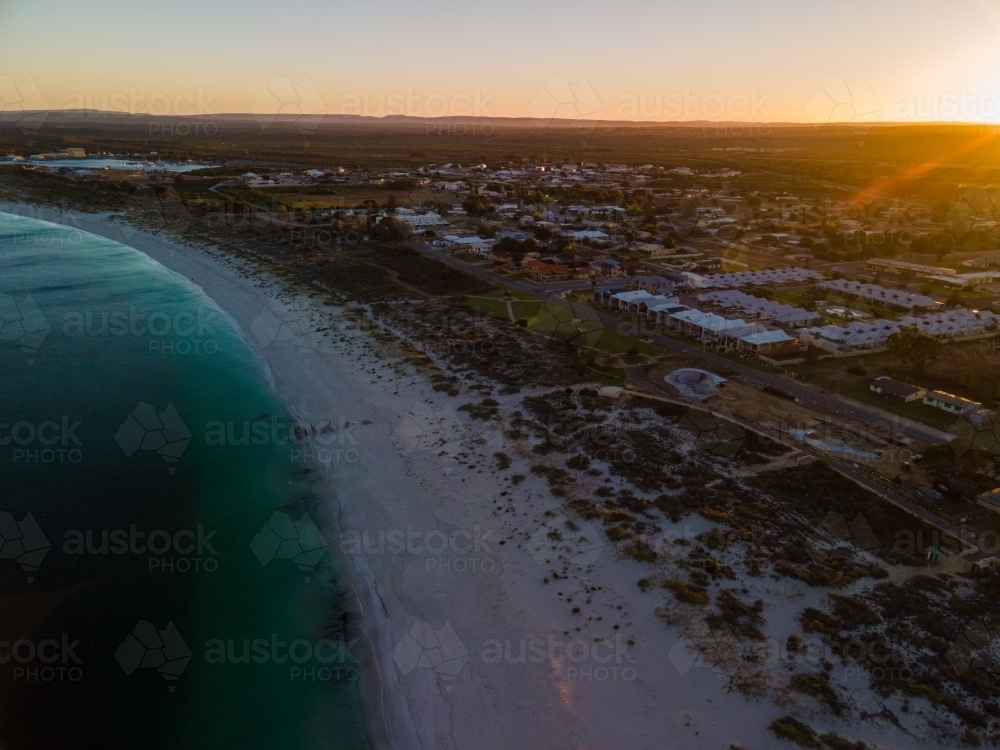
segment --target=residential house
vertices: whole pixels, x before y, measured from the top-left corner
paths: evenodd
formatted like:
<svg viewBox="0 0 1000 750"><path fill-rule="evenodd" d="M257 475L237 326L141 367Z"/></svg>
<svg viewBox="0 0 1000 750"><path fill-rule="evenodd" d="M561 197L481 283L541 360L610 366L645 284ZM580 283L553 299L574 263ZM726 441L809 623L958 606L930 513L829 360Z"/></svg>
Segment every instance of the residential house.
<svg viewBox="0 0 1000 750"><path fill-rule="evenodd" d="M638 261L632 260L627 260L622 262L621 267L624 274L631 277L641 272L646 268L644 264Z"/></svg>
<svg viewBox="0 0 1000 750"><path fill-rule="evenodd" d="M594 291L594 301L598 304L607 307L615 306L614 299L614 295L624 292L630 291L626 286L604 286L602 287L596 287Z"/></svg>
<svg viewBox="0 0 1000 750"><path fill-rule="evenodd" d="M430 212L418 213L414 211L405 209L398 209L395 217L414 228L436 226L442 225L447 223L437 212Z"/></svg>
<svg viewBox="0 0 1000 750"><path fill-rule="evenodd" d="M592 275L602 278L620 278L623 274L622 266L619 261L611 259L605 259L600 261L596 261L590 264L592 271Z"/></svg>
<svg viewBox="0 0 1000 750"><path fill-rule="evenodd" d="M934 407L946 412L954 414L958 414L967 408L973 407L973 410L980 408L981 404L968 399L939 391L933 390L927 392L924 396L922 402L926 405Z"/></svg>
<svg viewBox="0 0 1000 750"><path fill-rule="evenodd" d="M603 242L608 240L610 236L605 232L598 230L582 230L578 231L570 232L566 235L569 239L579 241L586 239L593 241Z"/></svg>
<svg viewBox="0 0 1000 750"><path fill-rule="evenodd" d="M564 280L570 277L572 272L568 266L560 264L549 263L533 257L526 257L522 260L521 267L530 273L531 276L536 280L544 282L550 282Z"/></svg>
<svg viewBox="0 0 1000 750"><path fill-rule="evenodd" d="M838 293L850 297L860 298L872 303L895 309L910 311L918 309L935 309L941 304L927 295L912 294L904 290L890 290L874 284L864 284L851 280L842 279L821 282L817 287Z"/></svg>
<svg viewBox="0 0 1000 750"><path fill-rule="evenodd" d="M670 315L691 309L684 305L680 304L677 298L666 298L667 301L648 304L646 309L648 321L652 324L660 326L665 326L668 324Z"/></svg>
<svg viewBox="0 0 1000 750"><path fill-rule="evenodd" d="M668 248L662 245L650 243L641 243L636 246L635 251L641 258L649 260L658 259L667 257L675 252L673 248Z"/></svg>
<svg viewBox="0 0 1000 750"><path fill-rule="evenodd" d="M526 232L515 230L505 229L497 232L497 237L501 239L509 238L520 241L525 241L532 238L532 236Z"/></svg>
<svg viewBox="0 0 1000 750"><path fill-rule="evenodd" d="M672 292L674 288L674 283L662 276L657 275L653 276L645 276L638 273L634 278L632 284L634 288L643 290L652 293L663 293L668 294Z"/></svg>
<svg viewBox="0 0 1000 750"><path fill-rule="evenodd" d="M999 487L980 494L976 496L976 504L994 512L1000 513L1000 487Z"/></svg>
<svg viewBox="0 0 1000 750"><path fill-rule="evenodd" d="M824 278L818 273L805 268L791 268L769 269L755 271L715 274L700 277L691 285L707 289L730 289L748 286L776 286L811 282Z"/></svg>
<svg viewBox="0 0 1000 750"><path fill-rule="evenodd" d="M449 246L462 251L484 254L489 253L492 247L497 242L493 239L487 239L476 236L464 237L460 237L453 235L447 235L443 239Z"/></svg>
<svg viewBox="0 0 1000 750"><path fill-rule="evenodd" d="M727 319L712 313L705 313L693 309L689 309L670 314L667 322L668 326L680 331L686 335L707 343L715 343L725 330L747 326L746 322L741 319Z"/></svg>
<svg viewBox="0 0 1000 750"><path fill-rule="evenodd" d="M737 347L737 353L756 358L778 359L798 355L801 350L797 339L790 336L785 331L778 329L750 334L739 338L739 343Z"/></svg>
<svg viewBox="0 0 1000 750"><path fill-rule="evenodd" d="M889 398L906 402L910 402L922 399L926 395L927 391L917 386L911 385L885 376L881 376L873 380L870 384L870 391Z"/></svg>
<svg viewBox="0 0 1000 750"><path fill-rule="evenodd" d="M752 320L770 320L784 327L800 327L822 319L818 313L763 298L752 296L736 290L725 290L714 292L709 292L698 296L698 301L715 305L723 309L734 309Z"/></svg>
<svg viewBox="0 0 1000 750"><path fill-rule="evenodd" d="M635 314L644 313L647 305L651 303L667 302L667 298L649 294L648 292L640 290L628 290L611 295L611 307L618 310Z"/></svg>

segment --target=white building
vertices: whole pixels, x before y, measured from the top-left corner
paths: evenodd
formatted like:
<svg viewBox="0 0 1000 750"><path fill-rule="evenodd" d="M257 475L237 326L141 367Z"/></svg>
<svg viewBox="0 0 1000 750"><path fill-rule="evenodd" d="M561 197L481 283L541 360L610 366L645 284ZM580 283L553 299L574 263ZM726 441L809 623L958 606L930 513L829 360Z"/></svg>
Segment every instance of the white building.
<svg viewBox="0 0 1000 750"><path fill-rule="evenodd" d="M434 212L417 213L408 209L398 209L396 215L398 219L405 222L414 228L430 227L443 225L447 223L438 213Z"/></svg>

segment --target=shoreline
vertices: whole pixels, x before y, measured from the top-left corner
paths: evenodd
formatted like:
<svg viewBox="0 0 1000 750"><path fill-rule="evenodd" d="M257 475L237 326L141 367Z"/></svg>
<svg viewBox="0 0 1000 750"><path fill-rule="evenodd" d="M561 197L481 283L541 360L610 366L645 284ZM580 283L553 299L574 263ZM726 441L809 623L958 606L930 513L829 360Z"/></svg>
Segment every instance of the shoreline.
<svg viewBox="0 0 1000 750"><path fill-rule="evenodd" d="M347 427L359 459L325 467L317 487L326 503L321 526L337 536L327 540L358 605L367 647L360 691L365 722L374 748L661 748L666 733L679 746L708 750L735 743L752 748L775 746L766 725L786 712L768 701L756 702L725 688L720 672L678 659L683 641L680 627L664 623L655 606L662 600L636 586L650 568L617 555L611 543L585 566L567 567L533 558L527 541L551 518L565 514L565 505L531 469L539 455L503 443L523 481L507 485L494 467L494 444L460 429L459 407L471 402L469 390L455 397L440 392L399 353L347 321L341 308L328 307L303 294L291 295L302 320L342 321L305 346L276 340L260 347L250 328L281 288L280 281L223 252L121 227L105 214L58 213L60 223L130 246L197 286L238 325L279 396L294 417L312 425L324 420ZM818 603L825 593L796 582L742 581L774 608L769 635L780 638L797 629L789 610ZM614 641L626 656L614 678L601 680L599 658L578 666L564 658L553 659L551 643ZM419 554L410 551L409 532L419 533L429 553L432 539L485 535L487 552L478 557ZM862 736L903 748L920 746L892 730L867 728ZM517 656L527 639L549 640L549 658L537 662ZM699 534L715 526L696 515L667 530ZM435 424L414 444L402 428L429 418ZM505 412L519 407L520 397L495 396ZM0 210L23 215L28 204L0 204ZM502 644L500 661L490 661L487 644ZM406 534L403 552L392 551L394 533ZM47 208L28 215L46 221Z"/></svg>
<svg viewBox="0 0 1000 750"><path fill-rule="evenodd" d="M248 328L249 321L239 321L233 311L234 295L255 293L238 281L245 273L248 278L252 270L239 268L241 261L228 257L229 264L212 256L206 248L177 242L168 238L123 227L108 215L71 212L59 212L57 217L50 217L51 210L45 207L0 202L0 212L66 226L116 242L139 252L174 276L195 287L215 304L228 324L234 329L254 355L263 376L274 395L294 419L309 422L301 413L300 405L279 386L273 364ZM328 539L330 553L334 558L341 588L355 596L361 616L362 630L369 647L356 655L360 661L362 717L373 749L418 747L389 731L382 679L375 644L379 640L378 631L386 626L368 613L373 609L360 598L371 586L354 573L354 567L339 551L339 545ZM321 477L312 483L324 502L323 527L340 534L339 520L342 498L338 497L337 480L324 466ZM268 278L267 291L278 295L281 284ZM203 286L193 277L194 272L208 282ZM262 294L266 305L268 294ZM228 285L237 289L224 289Z"/></svg>

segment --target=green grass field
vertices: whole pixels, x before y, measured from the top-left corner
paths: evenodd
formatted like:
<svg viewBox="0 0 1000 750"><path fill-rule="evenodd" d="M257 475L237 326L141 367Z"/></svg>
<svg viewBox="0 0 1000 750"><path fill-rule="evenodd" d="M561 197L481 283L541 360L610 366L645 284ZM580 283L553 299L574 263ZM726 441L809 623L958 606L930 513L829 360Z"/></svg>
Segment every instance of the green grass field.
<svg viewBox="0 0 1000 750"><path fill-rule="evenodd" d="M475 309L481 309L491 316L500 319L509 319L506 303L498 299L486 297L466 297L466 304Z"/></svg>
<svg viewBox="0 0 1000 750"><path fill-rule="evenodd" d="M883 397L869 390L869 379L864 377L864 382L843 386L835 390L839 393L860 402L870 404L889 412L945 431L957 421L956 416L923 404L919 401L906 403Z"/></svg>
<svg viewBox="0 0 1000 750"><path fill-rule="evenodd" d="M780 291L768 295L768 299L799 307L805 308L809 304L810 300L803 291Z"/></svg>

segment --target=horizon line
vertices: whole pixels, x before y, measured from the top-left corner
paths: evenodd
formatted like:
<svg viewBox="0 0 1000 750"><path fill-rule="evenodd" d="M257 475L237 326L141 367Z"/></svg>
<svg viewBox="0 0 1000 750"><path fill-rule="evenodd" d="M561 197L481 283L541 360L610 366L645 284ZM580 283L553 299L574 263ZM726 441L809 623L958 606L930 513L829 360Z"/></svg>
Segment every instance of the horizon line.
<svg viewBox="0 0 1000 750"><path fill-rule="evenodd" d="M51 109L7 111L0 110L0 124L13 124L25 117L43 115L62 114L70 118L84 116L101 116L146 119L175 120L210 120L214 118L237 118L251 120L266 120L271 124L278 122L294 123L301 120L322 124L323 120L344 120L374 122L399 121L428 122L441 122L445 121L533 123L540 128L555 126L566 127L585 125L589 127L610 126L669 126L734 125L748 127L812 127L818 129L834 126L867 130L876 127L923 126L990 126L1000 128L1000 121L914 120L883 121L875 120L842 120L817 123L807 121L708 120L616 120L577 118L536 118L529 116L495 116L449 115L436 117L404 114L380 115L339 114L335 113L291 114L238 112L224 112L205 114L160 114L97 109L64 109Z"/></svg>

